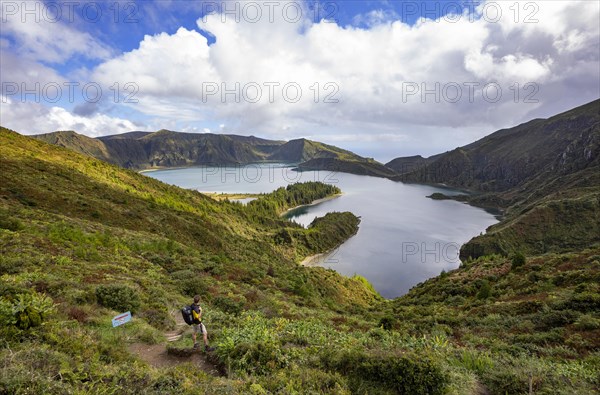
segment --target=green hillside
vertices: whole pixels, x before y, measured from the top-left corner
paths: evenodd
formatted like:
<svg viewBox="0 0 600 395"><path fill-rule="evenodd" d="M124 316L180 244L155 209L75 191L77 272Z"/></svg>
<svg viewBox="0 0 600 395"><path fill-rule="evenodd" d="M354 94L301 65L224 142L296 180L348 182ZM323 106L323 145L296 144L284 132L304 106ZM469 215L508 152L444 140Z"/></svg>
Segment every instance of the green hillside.
<svg viewBox="0 0 600 395"><path fill-rule="evenodd" d="M430 157L428 158L424 158L420 155L415 155L417 156L403 157L396 158L389 162L385 164L385 166L395 171L396 173L401 174L411 173L423 167L428 164L433 162L437 156Z"/></svg>
<svg viewBox="0 0 600 395"><path fill-rule="evenodd" d="M329 213L305 229L278 216L287 208L340 192L336 188L318 183L295 184L262 196L247 206L226 201L219 202L197 192L178 188L119 167L2 128L0 134L0 393L15 394L271 394L525 394L588 394L598 390L600 319L599 296L600 248L528 257L484 256L414 288L407 296L391 301L383 300L361 276L346 278L329 269L298 266L304 256L331 249L355 233L360 222L352 213ZM202 369L185 356L191 345L189 330L182 338L167 345L166 332L176 328L174 317L193 294L201 294L210 341L217 349L202 359L221 374ZM137 347L167 349L175 363L156 367L144 360ZM111 318L130 309L133 321L112 329Z"/></svg>
<svg viewBox="0 0 600 395"><path fill-rule="evenodd" d="M222 165L280 161L288 163L299 163L319 159L333 159L342 164L337 166L339 171L345 171L357 174L365 174L365 168L378 168L373 173L385 176L393 176L394 172L371 159L363 158L349 151L333 146L305 139L292 140L288 142L263 139L253 136L183 133L163 130L154 133L134 132L111 136L100 137L95 139L80 135L72 131L62 131L34 136L35 138L79 152L125 168L136 169L162 168L204 165ZM319 170L333 170L328 163L323 163ZM320 162L312 162L312 168L317 168Z"/></svg>
<svg viewBox="0 0 600 395"><path fill-rule="evenodd" d="M166 185L145 176L2 129L0 149L0 200L2 299L3 307L11 309L20 297L32 298L34 305L42 294L48 295L56 306L46 327L36 327L23 331L9 325L2 327L3 335L17 344L29 338L28 343L16 348L23 351L21 363L27 364L30 351L44 355L50 349L57 366L52 376L79 363L80 346L86 344L85 356L93 359L81 374L108 381L104 374L124 374L132 357L119 351L126 339L111 336L110 317L121 309L131 308L140 320L131 329L132 339L153 342L160 341L160 330L174 326L170 313L195 293L202 293L216 319L235 320L241 311L249 310L260 316L305 317L315 308L333 318L346 309L364 309L379 298L362 281L344 278L324 269L299 267L296 262L308 255L334 247L344 240L333 237L348 237L355 233L358 223L354 216L331 214L326 222L349 228L347 234L317 236L323 227L317 226L304 230L267 210L247 208L239 204L215 201L199 193ZM301 204L338 192L323 184L307 185L308 196L301 185L290 189L288 204ZM98 306L98 289L115 284L130 295L118 306ZM9 365L4 372L16 380L2 385L28 385L57 387L45 370L30 384L18 374L19 364ZM280 232L292 233L292 238L282 243L276 242ZM260 201L278 201L276 196L265 195ZM329 241L325 246L309 241L315 238ZM142 374L134 368L128 375Z"/></svg>
<svg viewBox="0 0 600 395"><path fill-rule="evenodd" d="M333 158L315 158L299 164L298 169L302 171L319 170L324 170L334 172L343 172L352 174L387 178L386 177L394 177L396 174L393 170L373 160L353 160Z"/></svg>
<svg viewBox="0 0 600 395"><path fill-rule="evenodd" d="M432 183L445 183L450 185L482 192L505 192L525 187L538 178L538 185L549 183L552 179L586 169L591 166L597 166L600 153L600 100L595 101L547 119L536 119L513 128L497 131L471 144L425 160L425 166L418 166L398 176L399 180L411 182ZM396 163L404 158L396 158Z"/></svg>
<svg viewBox="0 0 600 395"><path fill-rule="evenodd" d="M464 262L459 269L441 275L415 287L405 296L397 299L388 305L387 325L395 332L417 334L430 331L439 335L437 347L452 351L445 354L472 374L471 392L464 387L458 393L493 394L594 394L600 387L600 272L600 245L574 253L562 254L548 254L527 258L519 254L508 258L497 255L486 256Z"/></svg>
<svg viewBox="0 0 600 395"><path fill-rule="evenodd" d="M289 141L277 148L269 157L272 160L276 160L299 163L302 162L317 158L337 158L347 160L361 161L365 159L349 151L341 149L337 147L301 138L299 139Z"/></svg>
<svg viewBox="0 0 600 395"><path fill-rule="evenodd" d="M529 254L578 251L600 241L600 99L547 119L536 119L513 128L501 130L471 144L424 160L417 158L399 158L389 163L398 171L407 170L401 174L392 178L400 181L439 184L470 190L473 194L459 196L454 198L482 207L503 210L504 217L501 222L489 228L485 235L475 238L461 248L461 258L476 257L497 253L507 255L517 252Z"/></svg>

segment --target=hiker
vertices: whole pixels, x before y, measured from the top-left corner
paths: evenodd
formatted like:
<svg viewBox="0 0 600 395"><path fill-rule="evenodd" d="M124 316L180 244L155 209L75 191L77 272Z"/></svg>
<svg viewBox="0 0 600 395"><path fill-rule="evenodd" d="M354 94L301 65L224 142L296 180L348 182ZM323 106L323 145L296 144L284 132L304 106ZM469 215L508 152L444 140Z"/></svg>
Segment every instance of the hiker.
<svg viewBox="0 0 600 395"><path fill-rule="evenodd" d="M193 320L192 329L193 331L192 336L194 344L194 349L198 348L197 337L197 333L200 332L203 336L205 347L206 352L210 351L214 351L214 348L209 346L208 341L208 337L206 328L201 321L202 317L202 309L199 304L200 300L200 296L196 295L193 300L193 304L191 305L192 311Z"/></svg>

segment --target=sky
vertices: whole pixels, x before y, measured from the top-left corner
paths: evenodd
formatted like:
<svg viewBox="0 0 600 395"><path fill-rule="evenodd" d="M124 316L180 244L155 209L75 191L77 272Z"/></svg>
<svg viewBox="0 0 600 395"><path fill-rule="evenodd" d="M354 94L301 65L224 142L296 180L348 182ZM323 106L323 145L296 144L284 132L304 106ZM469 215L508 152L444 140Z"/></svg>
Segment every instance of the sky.
<svg viewBox="0 0 600 395"><path fill-rule="evenodd" d="M398 156L417 155L429 156L465 145L497 130L514 126L535 118L544 118L600 98L600 1L506 1L193 1L173 0L151 1L0 1L0 124L23 134L36 134L68 129L93 137L139 130L150 131L165 129L185 132L238 134L285 140L303 137L336 145L384 162Z"/></svg>

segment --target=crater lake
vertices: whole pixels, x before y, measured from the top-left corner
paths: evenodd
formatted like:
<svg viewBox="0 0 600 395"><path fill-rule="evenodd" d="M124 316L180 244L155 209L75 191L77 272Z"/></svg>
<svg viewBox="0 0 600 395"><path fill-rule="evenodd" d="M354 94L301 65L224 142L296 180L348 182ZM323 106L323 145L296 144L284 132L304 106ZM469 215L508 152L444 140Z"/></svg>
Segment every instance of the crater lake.
<svg viewBox="0 0 600 395"><path fill-rule="evenodd" d="M343 192L341 196L312 205L297 208L286 213L286 217L307 227L314 218L335 211L350 211L361 218L359 232L338 248L326 254L314 257L304 263L333 269L344 275L350 276L357 274L366 277L379 293L388 299L403 295L413 286L441 273L458 267L460 246L498 221L491 213L453 200L435 200L425 197L436 192L452 195L461 192L432 186L395 182L388 179L326 171L311 171L297 172L291 165L270 163L238 166L196 167L149 171L143 173L163 182L208 193L249 194L268 193L282 186L297 182L318 181L338 186Z"/></svg>

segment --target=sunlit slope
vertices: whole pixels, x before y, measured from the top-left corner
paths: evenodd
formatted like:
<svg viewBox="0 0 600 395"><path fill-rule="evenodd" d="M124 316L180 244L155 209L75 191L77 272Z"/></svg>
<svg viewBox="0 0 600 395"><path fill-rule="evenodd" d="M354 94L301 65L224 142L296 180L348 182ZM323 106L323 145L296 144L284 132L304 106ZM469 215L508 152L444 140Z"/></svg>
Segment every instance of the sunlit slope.
<svg viewBox="0 0 600 395"><path fill-rule="evenodd" d="M65 221L83 221L91 226L100 226L127 232L136 232L142 244L146 234L193 249L207 260L216 258L224 273L235 273L240 276L260 269L264 273L270 267L281 268L280 287L287 287L289 278L297 271L312 271L316 270L298 268L296 262L300 258L298 250L305 254L320 252L317 245L294 240L287 244L276 244L276 234L292 225L270 213L250 212L240 205L226 202L219 203L195 191L185 190L86 156L2 129L0 149L1 160L0 191L4 208L9 215L18 214L22 209L41 214L63 216ZM355 296L367 303L371 294L358 292ZM170 270L168 261L176 258L165 257L165 267ZM332 246L341 240L329 240ZM350 237L350 233L338 237ZM340 282L347 281L339 277Z"/></svg>

